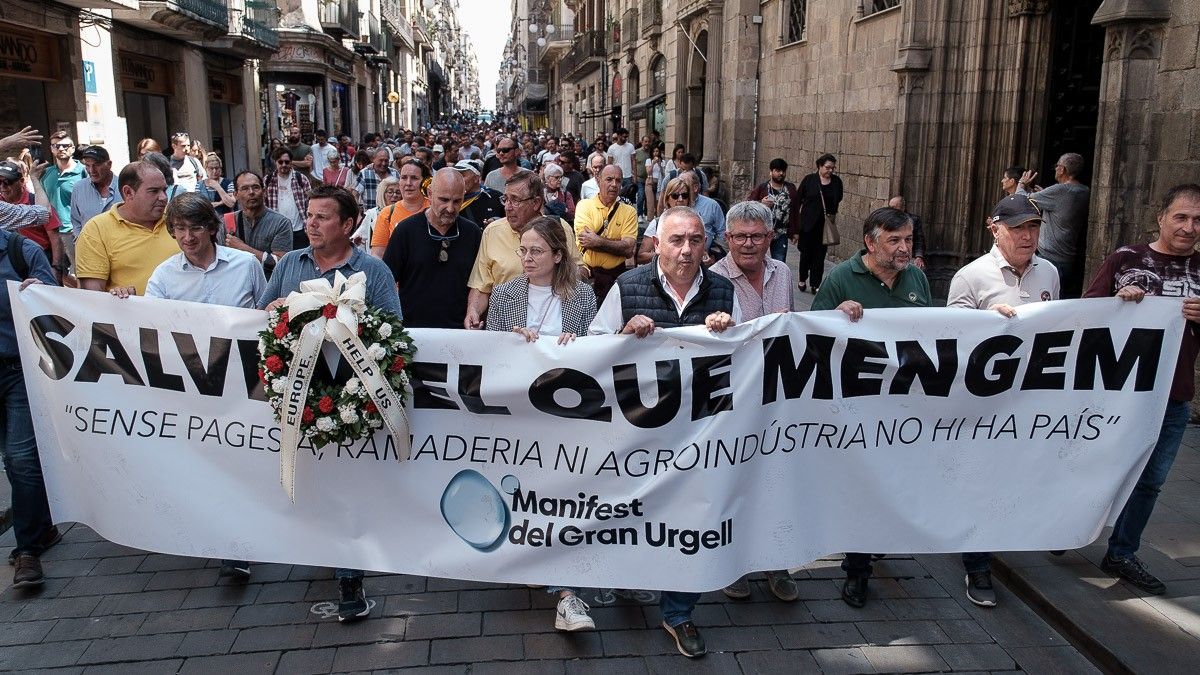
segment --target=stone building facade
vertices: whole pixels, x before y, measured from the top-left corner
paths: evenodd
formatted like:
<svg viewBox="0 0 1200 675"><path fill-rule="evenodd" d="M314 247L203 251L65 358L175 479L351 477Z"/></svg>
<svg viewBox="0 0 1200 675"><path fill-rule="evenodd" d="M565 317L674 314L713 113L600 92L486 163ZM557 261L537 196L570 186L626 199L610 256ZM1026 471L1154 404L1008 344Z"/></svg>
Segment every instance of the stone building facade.
<svg viewBox="0 0 1200 675"><path fill-rule="evenodd" d="M1172 184L1200 178L1200 63L1200 3L1190 0L660 0L569 0L577 18L575 46L557 62L562 85L556 90L576 114L563 116L561 129L587 133L626 126L637 135L657 127L668 144L681 143L718 172L722 195L734 201L765 177L770 159L781 156L791 164L793 180L813 170L814 158L827 151L837 156L847 192L840 216L844 244L833 253L846 257L857 245L857 223L892 195L902 194L927 227L931 282L943 294L953 271L991 246L982 223L1000 194L998 182L1005 167L1018 164L1039 171L1042 184L1053 180L1053 165L1063 152L1079 152L1089 164L1084 180L1093 187L1087 248L1089 269L1120 243L1145 240L1163 191ZM580 35L602 29L604 58L599 69L580 68Z"/></svg>

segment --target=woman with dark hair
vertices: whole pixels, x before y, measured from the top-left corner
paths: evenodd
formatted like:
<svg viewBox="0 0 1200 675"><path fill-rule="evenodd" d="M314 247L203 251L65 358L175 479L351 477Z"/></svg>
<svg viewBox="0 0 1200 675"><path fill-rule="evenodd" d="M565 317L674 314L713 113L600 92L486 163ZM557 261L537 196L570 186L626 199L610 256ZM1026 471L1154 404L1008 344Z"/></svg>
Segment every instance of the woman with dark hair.
<svg viewBox="0 0 1200 675"><path fill-rule="evenodd" d="M429 205L429 199L425 196L423 188L426 180L432 176L428 167L416 159L408 159L400 168L398 183L400 198L385 208L381 207L376 216L368 242L371 254L378 258L382 258L394 229L398 223L425 210Z"/></svg>
<svg viewBox="0 0 1200 675"><path fill-rule="evenodd" d="M810 281L814 295L818 291L823 276L827 247L823 242L825 215L836 215L839 205L843 198L843 186L840 177L836 175L837 161L833 155L828 153L820 156L815 163L817 171L804 177L797 189L798 198L801 202L798 228L790 233L800 252L798 272L798 290L807 292Z"/></svg>
<svg viewBox="0 0 1200 675"><path fill-rule="evenodd" d="M531 221L521 235L519 253L524 273L510 281L495 286L489 299L486 328L490 330L518 332L532 342L540 335L557 335L559 344L566 344L579 335L585 335L597 309L595 296L590 286L580 280L578 266L573 262L564 229L557 218L541 216Z"/></svg>

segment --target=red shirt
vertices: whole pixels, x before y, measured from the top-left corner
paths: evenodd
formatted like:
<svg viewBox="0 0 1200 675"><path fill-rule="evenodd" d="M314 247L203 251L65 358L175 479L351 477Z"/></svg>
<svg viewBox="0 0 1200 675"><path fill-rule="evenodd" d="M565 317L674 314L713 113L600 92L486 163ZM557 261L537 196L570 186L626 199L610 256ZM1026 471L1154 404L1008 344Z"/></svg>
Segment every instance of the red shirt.
<svg viewBox="0 0 1200 675"><path fill-rule="evenodd" d="M51 249L50 239L48 233L57 231L62 225L55 209L50 209L49 219L43 226L32 225L21 228L15 231L38 244L50 257ZM30 205L34 204L33 196L26 190L16 203Z"/></svg>

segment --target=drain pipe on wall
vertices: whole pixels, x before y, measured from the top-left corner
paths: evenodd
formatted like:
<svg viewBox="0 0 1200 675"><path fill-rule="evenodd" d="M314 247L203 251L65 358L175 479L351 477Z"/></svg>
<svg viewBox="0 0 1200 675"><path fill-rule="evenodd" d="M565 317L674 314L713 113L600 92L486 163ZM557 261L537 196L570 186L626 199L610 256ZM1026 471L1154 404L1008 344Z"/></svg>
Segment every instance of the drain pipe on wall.
<svg viewBox="0 0 1200 675"><path fill-rule="evenodd" d="M763 15L752 15L751 22L757 26L756 53L756 65L754 83L753 125L752 140L752 163L751 168L752 174L750 182L751 186L757 185L757 174L759 142L759 124L761 77L761 64L763 59L762 42L762 32L764 21Z"/></svg>

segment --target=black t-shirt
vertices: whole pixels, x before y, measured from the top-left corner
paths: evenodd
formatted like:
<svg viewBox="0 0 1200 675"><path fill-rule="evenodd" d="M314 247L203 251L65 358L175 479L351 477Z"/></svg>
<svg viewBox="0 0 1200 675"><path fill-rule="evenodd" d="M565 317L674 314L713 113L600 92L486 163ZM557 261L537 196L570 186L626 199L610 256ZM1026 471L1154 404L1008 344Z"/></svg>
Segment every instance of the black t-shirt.
<svg viewBox="0 0 1200 675"><path fill-rule="evenodd" d="M460 215L447 235L452 236L457 232L457 238L443 242L432 238L428 232L436 234L423 211L400 222L395 226L382 259L391 270L398 285L405 326L416 328L462 328L466 312L468 290L467 281L480 246L482 231L478 225ZM448 259L443 262L439 257L444 249Z"/></svg>
<svg viewBox="0 0 1200 675"><path fill-rule="evenodd" d="M505 217L504 208L495 192L484 187L475 199L467 206L463 208L460 215L467 218L482 228L487 226L489 221Z"/></svg>

